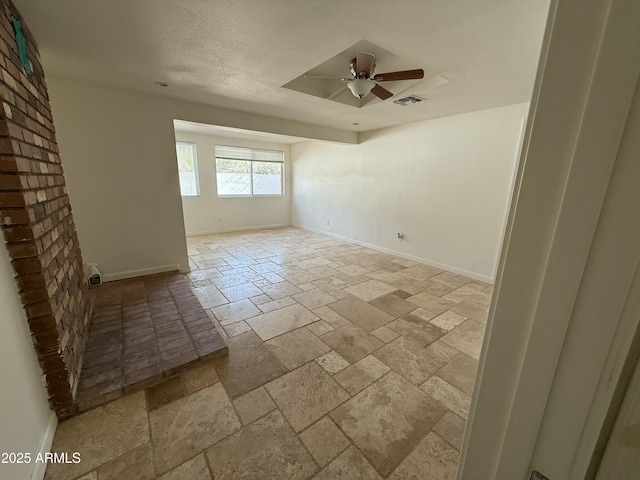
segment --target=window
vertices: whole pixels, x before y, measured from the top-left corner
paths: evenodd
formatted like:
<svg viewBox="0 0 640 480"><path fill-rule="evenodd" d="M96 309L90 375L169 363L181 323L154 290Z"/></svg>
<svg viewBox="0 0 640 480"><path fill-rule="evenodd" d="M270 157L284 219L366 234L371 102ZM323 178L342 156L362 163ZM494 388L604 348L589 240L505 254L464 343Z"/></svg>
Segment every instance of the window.
<svg viewBox="0 0 640 480"><path fill-rule="evenodd" d="M241 147L221 146L215 147L218 196L246 196L269 195L283 195L284 152L278 151L253 149Z"/></svg>
<svg viewBox="0 0 640 480"><path fill-rule="evenodd" d="M196 146L194 143L180 142L176 142L177 159L178 165L180 188L182 196L199 196L197 163L196 156Z"/></svg>

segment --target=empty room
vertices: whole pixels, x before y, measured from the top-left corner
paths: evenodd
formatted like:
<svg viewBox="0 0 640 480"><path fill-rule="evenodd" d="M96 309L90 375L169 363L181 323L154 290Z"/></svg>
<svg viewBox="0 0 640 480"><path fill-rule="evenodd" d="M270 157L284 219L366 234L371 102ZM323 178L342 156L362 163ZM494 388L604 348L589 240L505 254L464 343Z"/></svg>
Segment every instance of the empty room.
<svg viewBox="0 0 640 480"><path fill-rule="evenodd" d="M614 0L585 8L561 1L261 1L145 0L105 2L1 0L0 209L4 239L0 261L0 345L4 351L0 479L88 480L353 479L495 480L617 479L634 457L633 426L640 338L633 293L640 291L633 267L640 248L636 210L620 206L634 194L639 65L631 55L639 9L633 2Z"/></svg>

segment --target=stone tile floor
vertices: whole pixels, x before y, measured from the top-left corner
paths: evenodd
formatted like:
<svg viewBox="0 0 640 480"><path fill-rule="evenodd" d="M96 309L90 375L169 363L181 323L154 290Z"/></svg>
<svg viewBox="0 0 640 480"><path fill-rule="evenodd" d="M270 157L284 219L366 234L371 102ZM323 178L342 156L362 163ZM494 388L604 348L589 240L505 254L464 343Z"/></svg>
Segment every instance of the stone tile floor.
<svg viewBox="0 0 640 480"><path fill-rule="evenodd" d="M193 237L188 239L192 271L188 276L202 305L228 338L229 355L139 393L135 393L59 424L53 451L82 453L81 464L50 465L46 479L216 480L237 479L396 479L446 480L454 478L492 291L492 286L431 267L302 230L289 228Z"/></svg>
<svg viewBox="0 0 640 480"><path fill-rule="evenodd" d="M227 347L218 328L214 325L194 294L187 278L180 273L172 272L106 283L94 289L95 294L94 305L77 395L77 402L81 412L88 409L157 383L201 361L205 361L227 353Z"/></svg>

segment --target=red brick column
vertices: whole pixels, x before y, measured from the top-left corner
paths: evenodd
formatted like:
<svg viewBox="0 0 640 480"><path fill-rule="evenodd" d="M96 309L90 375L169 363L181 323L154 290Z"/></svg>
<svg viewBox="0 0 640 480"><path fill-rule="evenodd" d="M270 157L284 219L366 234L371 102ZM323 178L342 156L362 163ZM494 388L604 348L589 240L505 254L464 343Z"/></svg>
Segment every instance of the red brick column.
<svg viewBox="0 0 640 480"><path fill-rule="evenodd" d="M61 419L75 412L73 395L77 385L87 333L89 310L88 292L84 279L81 254L57 143L46 83L35 41L14 5L9 0L0 0L0 155L0 223L16 275L16 280L29 324L39 361L44 373L51 404ZM20 19L28 44L29 57L34 72L27 76L20 61L13 27L10 20L12 16Z"/></svg>

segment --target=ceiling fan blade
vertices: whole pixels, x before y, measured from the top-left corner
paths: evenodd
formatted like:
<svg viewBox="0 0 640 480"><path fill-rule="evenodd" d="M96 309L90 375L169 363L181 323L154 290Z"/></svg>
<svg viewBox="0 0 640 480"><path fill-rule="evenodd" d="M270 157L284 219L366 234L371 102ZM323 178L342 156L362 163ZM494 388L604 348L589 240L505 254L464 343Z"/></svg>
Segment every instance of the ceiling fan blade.
<svg viewBox="0 0 640 480"><path fill-rule="evenodd" d="M424 78L424 71L421 69L416 69L414 70L410 70L377 74L371 78L375 81L386 81L407 80L420 79Z"/></svg>
<svg viewBox="0 0 640 480"><path fill-rule="evenodd" d="M364 52L357 52L356 57L356 73L366 73L368 77L372 72L374 67L375 61L375 56L372 54Z"/></svg>
<svg viewBox="0 0 640 480"><path fill-rule="evenodd" d="M353 79L339 76L335 76L315 75L303 75L303 78L320 79L334 79L336 80L349 81Z"/></svg>
<svg viewBox="0 0 640 480"><path fill-rule="evenodd" d="M332 94L328 97L327 98L328 100L332 100L338 97L348 90L348 86L344 86Z"/></svg>
<svg viewBox="0 0 640 480"><path fill-rule="evenodd" d="M393 96L393 93L381 86L377 84L372 88L371 93L372 93L382 100L385 100Z"/></svg>

